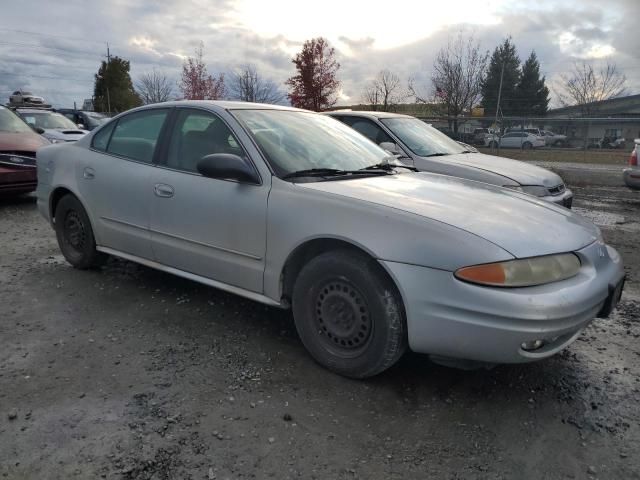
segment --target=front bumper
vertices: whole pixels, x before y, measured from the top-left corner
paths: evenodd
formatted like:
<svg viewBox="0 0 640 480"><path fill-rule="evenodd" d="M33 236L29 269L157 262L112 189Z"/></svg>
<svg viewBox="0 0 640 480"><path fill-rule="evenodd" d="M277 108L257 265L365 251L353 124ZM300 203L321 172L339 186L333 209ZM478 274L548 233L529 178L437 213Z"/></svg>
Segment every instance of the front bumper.
<svg viewBox="0 0 640 480"><path fill-rule="evenodd" d="M563 206L567 208L571 208L573 200L573 193L570 189L566 188L562 194L556 195L550 195L541 197L537 197L540 199L558 205Z"/></svg>
<svg viewBox="0 0 640 480"><path fill-rule="evenodd" d="M624 278L622 262L617 252L612 248L596 242L576 252L583 263L579 274L570 279L541 286L509 289L478 286L457 280L451 272L412 265L382 261L400 289L406 309L409 347L414 351L448 358L464 359L493 363L521 363L549 357L572 343L580 333L603 309L607 300L617 301L611 294ZM543 340L543 345L535 350L523 350L522 343Z"/></svg>

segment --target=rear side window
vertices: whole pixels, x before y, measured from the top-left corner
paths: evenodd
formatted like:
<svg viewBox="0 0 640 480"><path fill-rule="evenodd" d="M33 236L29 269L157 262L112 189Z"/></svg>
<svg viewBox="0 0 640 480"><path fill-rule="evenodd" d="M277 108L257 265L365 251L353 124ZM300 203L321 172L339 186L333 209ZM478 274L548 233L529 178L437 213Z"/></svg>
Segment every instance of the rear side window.
<svg viewBox="0 0 640 480"><path fill-rule="evenodd" d="M395 143L393 139L382 130L382 128L377 125L372 121L368 119L356 117L345 117L340 120L378 145L385 142Z"/></svg>
<svg viewBox="0 0 640 480"><path fill-rule="evenodd" d="M107 147L107 152L134 160L146 163L151 163L153 158L156 146L158 142L159 136L169 111L168 109L157 109L153 110L147 110L131 113L119 119L116 125Z"/></svg>
<svg viewBox="0 0 640 480"><path fill-rule="evenodd" d="M116 122L112 122L104 128L100 129L94 136L92 140L92 148L101 151L106 151L109 140L112 132L115 126Z"/></svg>

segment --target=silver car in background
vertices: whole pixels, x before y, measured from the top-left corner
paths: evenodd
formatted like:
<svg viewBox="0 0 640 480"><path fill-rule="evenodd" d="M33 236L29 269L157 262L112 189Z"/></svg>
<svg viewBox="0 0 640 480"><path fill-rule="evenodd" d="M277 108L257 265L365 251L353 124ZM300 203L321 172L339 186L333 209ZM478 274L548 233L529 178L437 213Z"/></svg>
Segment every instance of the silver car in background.
<svg viewBox="0 0 640 480"><path fill-rule="evenodd" d="M341 111L324 113L350 126L377 144L401 157L402 161L414 166L420 170L474 180L522 191L546 201L570 208L572 204L573 194L566 186L561 177L550 171L521 161L475 152L464 147L421 120L410 116L385 112Z"/></svg>
<svg viewBox="0 0 640 480"><path fill-rule="evenodd" d="M326 116L291 108L238 102L181 101L146 106L122 114L75 143L48 146L38 152L38 209L54 228L63 255L79 270L99 265L108 253L271 305L291 309L300 338L316 362L343 375L361 379L381 372L394 364L408 347L443 361L454 358L496 363L525 362L549 357L573 342L595 316L607 317L620 298L624 277L620 255L604 243L597 226L570 211L514 190L443 175L412 171L412 167L393 164L389 154L350 128Z"/></svg>
<svg viewBox="0 0 640 480"><path fill-rule="evenodd" d="M15 111L21 118L35 130L52 143L67 142L74 142L85 136L89 131L81 129L74 123L62 114L50 110L29 108L19 108Z"/></svg>

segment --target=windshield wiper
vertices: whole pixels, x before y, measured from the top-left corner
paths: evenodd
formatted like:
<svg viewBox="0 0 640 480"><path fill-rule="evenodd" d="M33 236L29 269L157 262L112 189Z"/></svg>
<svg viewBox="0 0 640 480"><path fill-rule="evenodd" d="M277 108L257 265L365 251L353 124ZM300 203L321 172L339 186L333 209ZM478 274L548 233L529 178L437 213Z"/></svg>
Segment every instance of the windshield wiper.
<svg viewBox="0 0 640 480"><path fill-rule="evenodd" d="M295 171L287 174L281 177L283 179L287 179L304 177L329 176L345 176L357 174L359 175L366 174L389 174L388 170L377 169L365 170L346 170L327 168L313 168L311 169L307 169Z"/></svg>
<svg viewBox="0 0 640 480"><path fill-rule="evenodd" d="M383 162L365 167L360 170L366 171L374 169L379 169L389 171L391 171L396 168L404 168L413 171L417 171L419 170L415 167L402 164L396 164L390 163L384 160ZM407 157L401 157L404 158L409 158Z"/></svg>
<svg viewBox="0 0 640 480"><path fill-rule="evenodd" d="M427 155L424 156L426 157L430 157L445 156L449 155L449 153L437 152L439 153L434 153Z"/></svg>

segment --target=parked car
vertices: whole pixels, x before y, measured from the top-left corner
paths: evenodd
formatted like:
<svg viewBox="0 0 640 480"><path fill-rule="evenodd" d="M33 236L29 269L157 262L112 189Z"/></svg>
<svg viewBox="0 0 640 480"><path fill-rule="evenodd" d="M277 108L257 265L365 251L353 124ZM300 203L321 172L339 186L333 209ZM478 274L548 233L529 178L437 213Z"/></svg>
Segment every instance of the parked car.
<svg viewBox="0 0 640 480"><path fill-rule="evenodd" d="M352 112L327 112L322 114L335 118L348 125L377 144L400 157L402 161L423 171L444 174L488 183L520 190L550 202L571 208L573 194L558 175L548 170L520 161L475 152L453 141L426 123L414 117L399 114L382 112Z"/></svg>
<svg viewBox="0 0 640 480"><path fill-rule="evenodd" d="M361 378L374 375L393 365L407 348L442 358L463 358L485 362L526 362L549 357L574 341L595 316L607 316L619 300L625 275L619 254L603 242L599 229L580 215L513 190L447 176L412 171L410 166L391 164L389 154L353 130L326 116L286 107L238 102L182 101L147 106L125 112L72 145L52 145L38 152L38 208L55 230L62 253L71 265L82 270L100 264L105 254L111 254L272 305L292 309L296 327L306 348L321 365L346 376Z"/></svg>
<svg viewBox="0 0 640 480"><path fill-rule="evenodd" d="M80 128L62 114L50 110L27 108L20 108L15 110L24 121L52 143L65 142L73 142L78 140L88 133L88 131Z"/></svg>
<svg viewBox="0 0 640 480"><path fill-rule="evenodd" d="M491 128L475 128L473 134L473 143L476 145L490 146L491 141L497 138L495 130Z"/></svg>
<svg viewBox="0 0 640 480"><path fill-rule="evenodd" d="M9 97L9 105L13 107L22 106L51 107L46 103L42 97L34 95L30 92L27 91L17 90Z"/></svg>
<svg viewBox="0 0 640 480"><path fill-rule="evenodd" d="M36 151L43 146L50 143L35 132L10 109L0 106L0 196L16 195L30 192L36 189L37 182L36 167Z"/></svg>
<svg viewBox="0 0 640 480"><path fill-rule="evenodd" d="M57 109L56 111L69 119L76 124L78 128L90 131L105 123L111 119L103 113L88 111L69 109Z"/></svg>
<svg viewBox="0 0 640 480"><path fill-rule="evenodd" d="M623 170L623 179L625 183L628 187L636 190L640 189L640 168L638 164L638 152L640 143L640 139L634 139L634 149L631 154L629 160L629 168Z"/></svg>
<svg viewBox="0 0 640 480"><path fill-rule="evenodd" d="M587 146L587 148L614 149L626 149L626 139L619 137L608 137L606 136L602 138L597 138L589 139Z"/></svg>
<svg viewBox="0 0 640 480"><path fill-rule="evenodd" d="M551 146L562 147L567 145L567 139L566 135L558 134L547 130L543 130L542 132L544 136L545 143L547 146Z"/></svg>
<svg viewBox="0 0 640 480"><path fill-rule="evenodd" d="M544 138L535 134L524 131L512 131L506 133L498 139L499 146L502 148L511 148L532 149L546 146Z"/></svg>

